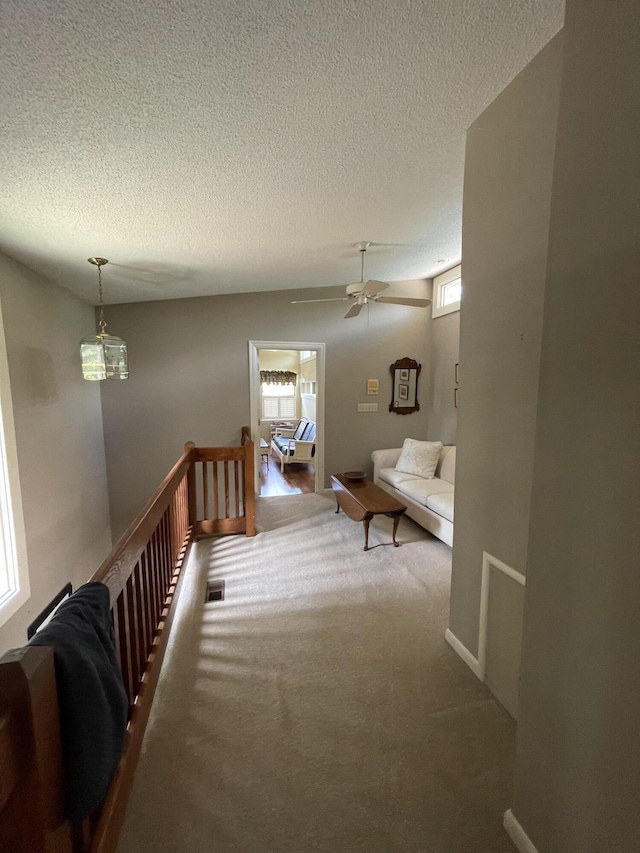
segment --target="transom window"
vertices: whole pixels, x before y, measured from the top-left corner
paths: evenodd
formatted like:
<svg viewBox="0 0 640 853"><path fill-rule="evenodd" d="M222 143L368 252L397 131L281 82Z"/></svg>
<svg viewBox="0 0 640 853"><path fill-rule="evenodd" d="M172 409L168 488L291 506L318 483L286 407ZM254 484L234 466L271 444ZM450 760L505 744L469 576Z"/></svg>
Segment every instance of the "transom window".
<svg viewBox="0 0 640 853"><path fill-rule="evenodd" d="M462 288L461 275L461 264L451 269L434 278L433 288L432 317L438 317L459 310L460 306Z"/></svg>
<svg viewBox="0 0 640 853"><path fill-rule="evenodd" d="M461 291L461 280L459 277L458 279L442 286L442 297L441 301L443 306L448 306L460 301Z"/></svg>

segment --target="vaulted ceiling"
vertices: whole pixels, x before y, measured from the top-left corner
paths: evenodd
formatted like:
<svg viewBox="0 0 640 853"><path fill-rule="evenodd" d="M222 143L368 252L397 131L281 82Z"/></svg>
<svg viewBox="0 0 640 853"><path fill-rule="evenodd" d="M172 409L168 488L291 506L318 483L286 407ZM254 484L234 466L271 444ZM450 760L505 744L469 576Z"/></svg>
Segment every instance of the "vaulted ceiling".
<svg viewBox="0 0 640 853"><path fill-rule="evenodd" d="M124 302L237 292L346 284L361 278L356 241L369 240L367 276L388 281L428 277L460 258L465 129L562 26L563 0L176 0L2 0L0 46L0 250L89 301L96 302L96 274L86 258L98 254L111 260L104 274L105 302Z"/></svg>

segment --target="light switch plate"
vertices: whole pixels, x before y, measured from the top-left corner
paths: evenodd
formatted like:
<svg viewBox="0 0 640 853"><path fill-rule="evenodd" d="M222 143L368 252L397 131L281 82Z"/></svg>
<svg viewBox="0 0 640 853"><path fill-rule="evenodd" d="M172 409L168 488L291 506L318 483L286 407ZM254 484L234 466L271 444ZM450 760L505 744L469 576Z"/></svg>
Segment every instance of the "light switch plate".
<svg viewBox="0 0 640 853"><path fill-rule="evenodd" d="M377 412L378 408L378 403L358 403L358 412Z"/></svg>

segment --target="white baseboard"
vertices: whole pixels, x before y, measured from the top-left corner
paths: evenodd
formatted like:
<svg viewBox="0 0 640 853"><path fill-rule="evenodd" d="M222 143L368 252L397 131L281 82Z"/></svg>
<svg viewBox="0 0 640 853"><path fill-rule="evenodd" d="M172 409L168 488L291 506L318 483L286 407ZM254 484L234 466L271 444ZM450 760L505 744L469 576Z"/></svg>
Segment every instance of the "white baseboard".
<svg viewBox="0 0 640 853"><path fill-rule="evenodd" d="M531 841L518 821L510 809L504 813L503 824L506 831L520 853L539 853Z"/></svg>
<svg viewBox="0 0 640 853"><path fill-rule="evenodd" d="M483 680L484 673L482 672L478 661L454 634L453 634L448 627L445 632L445 639L454 650L469 667L476 676L481 680Z"/></svg>

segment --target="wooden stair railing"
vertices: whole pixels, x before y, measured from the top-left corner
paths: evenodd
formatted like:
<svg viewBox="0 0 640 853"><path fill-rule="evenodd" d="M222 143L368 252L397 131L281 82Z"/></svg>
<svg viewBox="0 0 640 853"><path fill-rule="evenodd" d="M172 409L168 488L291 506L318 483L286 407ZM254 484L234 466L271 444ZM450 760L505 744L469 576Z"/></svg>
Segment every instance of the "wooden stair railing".
<svg viewBox="0 0 640 853"><path fill-rule="evenodd" d="M195 535L244 533L248 536L255 536L254 446L247 427L242 427L242 447L210 448L193 448L194 465L191 470L189 483L190 489L189 495L191 516L195 519Z"/></svg>
<svg viewBox="0 0 640 853"><path fill-rule="evenodd" d="M184 453L108 557L89 580L105 582L110 591L118 656L129 703L129 720L122 757L104 801L82 825L72 825L63 819L63 777L57 697L52 648L26 647L6 653L0 660L0 850L24 853L114 853L121 828L175 610L184 568L193 541L200 535L238 533L255 536L254 448L247 427L243 427L241 448L197 448L189 441Z"/></svg>

